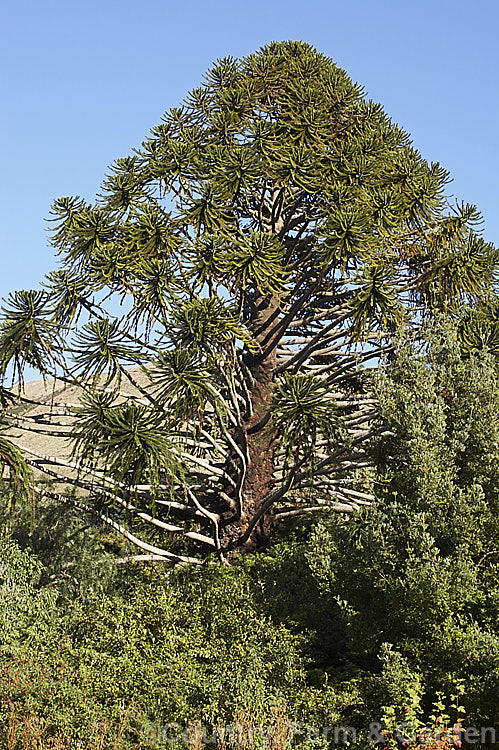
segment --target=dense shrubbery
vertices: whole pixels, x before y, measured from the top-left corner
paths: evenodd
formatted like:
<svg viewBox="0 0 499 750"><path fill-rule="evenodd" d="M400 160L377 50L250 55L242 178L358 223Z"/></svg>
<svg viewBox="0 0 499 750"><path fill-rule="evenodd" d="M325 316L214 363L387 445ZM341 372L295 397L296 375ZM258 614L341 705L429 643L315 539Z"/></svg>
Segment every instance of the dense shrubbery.
<svg viewBox="0 0 499 750"><path fill-rule="evenodd" d="M358 745L366 744L368 723L379 720L387 729L401 721L428 722L440 690L449 698L459 694L468 711L464 724L499 727L498 531L499 399L495 362L484 352L461 356L453 330L438 327L431 333L426 350L419 353L402 341L392 363L379 375L377 385L384 416L393 432L372 446L377 503L352 521L324 516L316 526L283 529L269 548L238 559L230 568L208 563L200 567L169 570L162 566L116 565L113 560L127 552L114 538L53 507L38 509L36 527L29 532L21 517L11 537L3 536L0 548L0 745L9 748L172 747L158 736L158 728L174 723L190 727L192 740L201 726L255 725L272 728L274 748L285 748L292 721L305 724L293 747L328 747L323 738L305 737L307 727L356 726L359 732ZM219 734L218 748L231 747L229 739ZM441 703L434 720L445 714Z"/></svg>
<svg viewBox="0 0 499 750"><path fill-rule="evenodd" d="M53 629L38 632L28 643L6 638L1 655L2 683L1 712L6 727L10 715L34 716L52 732L61 731L65 737L86 737L90 728L106 722L117 730L124 713L129 712L129 727L124 735L133 747L134 738L149 721L161 727L173 721L185 726L195 723L224 726L239 721L264 726L274 717L326 724L333 713L339 719L341 707L333 690L308 686L307 669L312 665L306 653L313 636L272 618L266 611L265 582L245 560L231 569L214 566L172 572L128 570L105 595L88 596L84 602L63 595L57 603L47 596L45 622L52 622L57 611L56 634ZM11 543L8 548L29 561L34 557Z"/></svg>
<svg viewBox="0 0 499 750"><path fill-rule="evenodd" d="M400 346L395 361L377 379L383 413L395 433L374 446L377 460L378 503L357 518L356 523L325 523L315 528L309 560L317 580L330 601L332 615L342 624L344 657L358 665L364 675L381 670L380 687L396 661L406 690L401 692L398 719L403 721L411 690L416 691L423 708L440 689L449 695L463 682L470 722L476 725L499 725L499 629L497 623L498 602L499 540L499 392L495 362L485 351L461 358L454 331L440 327L432 331L426 352L418 354L406 343ZM380 707L394 698L390 685L379 693Z"/></svg>

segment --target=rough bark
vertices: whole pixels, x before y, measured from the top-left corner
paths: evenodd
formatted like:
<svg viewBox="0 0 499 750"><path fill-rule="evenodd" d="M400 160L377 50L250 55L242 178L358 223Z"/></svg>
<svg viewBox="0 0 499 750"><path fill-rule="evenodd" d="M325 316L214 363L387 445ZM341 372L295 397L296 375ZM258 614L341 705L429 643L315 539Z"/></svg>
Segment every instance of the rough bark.
<svg viewBox="0 0 499 750"><path fill-rule="evenodd" d="M251 394L253 412L246 423L249 463L243 487L243 507L241 533L245 531L247 524L260 508L265 498L273 488L275 437L269 417L269 410L273 398L275 373L277 361L275 345L269 351L254 355L248 355L246 362L253 379ZM278 322L278 299L259 296L255 301L253 325L256 341L264 348L268 340L270 332ZM245 545L245 549L252 549L266 542L273 523L273 512L271 508L260 520Z"/></svg>
<svg viewBox="0 0 499 750"><path fill-rule="evenodd" d="M255 382L251 395L253 404L253 414L247 423L249 464L243 488L243 496L244 502L242 519L243 523L242 531L246 529L246 524L259 509L263 501L273 488L275 437L271 422L267 420L270 405L273 398L275 362L275 353L254 367L252 372ZM272 509L263 515L245 546L249 548L253 548L265 542L267 538L273 523L273 514Z"/></svg>

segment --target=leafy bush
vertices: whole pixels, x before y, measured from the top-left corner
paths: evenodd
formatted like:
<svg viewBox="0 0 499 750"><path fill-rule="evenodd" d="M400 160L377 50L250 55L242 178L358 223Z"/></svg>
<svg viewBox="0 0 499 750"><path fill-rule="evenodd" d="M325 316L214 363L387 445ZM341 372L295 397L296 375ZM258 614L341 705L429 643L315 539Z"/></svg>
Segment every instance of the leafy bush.
<svg viewBox="0 0 499 750"><path fill-rule="evenodd" d="M40 581L43 571L43 567L38 559L27 549L22 549L4 533L0 532L0 643L12 646L23 641L31 642L45 637L53 622L55 614L55 592L40 587Z"/></svg>
<svg viewBox="0 0 499 750"><path fill-rule="evenodd" d="M427 711L439 689L452 696L457 685L464 681L469 720L479 725L497 726L499 719L499 631L497 623L499 555L496 547L499 536L498 492L499 488L499 388L495 360L484 351L462 355L454 328L440 325L430 330L427 349L418 353L409 342L401 342L392 363L378 375L377 388L383 413L393 432L375 445L377 502L352 523L322 523L317 526L308 560L322 591L329 597L331 616L343 625L344 659L364 670L367 700L375 716L387 705L406 709L416 698ZM387 677L382 665L383 644L391 644L408 671L401 683L407 695L397 698L394 684L387 684L384 696L379 689ZM371 681L377 673L382 680Z"/></svg>
<svg viewBox="0 0 499 750"><path fill-rule="evenodd" d="M38 717L47 731L69 737L89 736L90 728L106 725L111 738L123 724L123 716L127 715L127 726L122 732L123 747L132 747L147 726L160 728L173 722L183 727L209 727L256 726L282 733L297 720L305 725L330 723L332 716L339 717L337 693L308 683L313 635L273 619L266 611L265 585L255 568L244 559L230 568L209 565L194 569L165 571L158 567L145 570L134 568L127 570L128 586L114 587L90 600L60 598L57 626L60 639L53 639L47 649L39 640L23 650L22 642L14 655L4 650L0 657L4 693L3 714L5 728L10 716ZM283 564L275 550L276 566Z"/></svg>

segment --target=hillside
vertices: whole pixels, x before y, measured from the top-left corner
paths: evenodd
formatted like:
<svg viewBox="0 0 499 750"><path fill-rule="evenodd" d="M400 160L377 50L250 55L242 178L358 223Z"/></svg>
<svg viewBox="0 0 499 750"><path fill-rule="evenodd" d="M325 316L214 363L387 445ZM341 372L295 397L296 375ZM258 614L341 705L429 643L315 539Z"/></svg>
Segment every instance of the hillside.
<svg viewBox="0 0 499 750"><path fill-rule="evenodd" d="M22 451L35 472L35 477L40 477L41 473L56 479L58 474L62 477L75 476L75 466L72 460L72 446L69 437L72 426L78 418L77 412L81 407L82 388L58 379L49 378L26 382L21 393L13 389L16 398L15 405L9 409L8 419L12 425L6 434ZM124 378L120 384L120 392L124 395L140 396L133 386ZM133 370L133 376L141 385L147 377L139 370ZM111 383L109 387L112 391L116 384Z"/></svg>

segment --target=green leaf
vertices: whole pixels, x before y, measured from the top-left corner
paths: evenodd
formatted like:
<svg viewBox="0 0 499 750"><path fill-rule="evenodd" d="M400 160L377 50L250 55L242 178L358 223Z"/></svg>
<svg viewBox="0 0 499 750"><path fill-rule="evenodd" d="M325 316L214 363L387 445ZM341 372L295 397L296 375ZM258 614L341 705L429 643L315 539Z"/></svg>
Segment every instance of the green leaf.
<svg viewBox="0 0 499 750"><path fill-rule="evenodd" d="M31 471L20 450L16 445L6 438L0 435L0 460L1 474L0 483L3 484L7 481L9 485L9 497L8 510L13 509L17 500L30 505L34 509L33 481ZM7 471L7 480L3 477L4 469Z"/></svg>
<svg viewBox="0 0 499 750"><path fill-rule="evenodd" d="M177 346L207 353L211 353L215 350L224 349L228 350L239 340L248 345L250 349L255 347L252 337L236 312L229 307L218 297L191 300L178 307L174 314L173 322L169 330L169 335Z"/></svg>
<svg viewBox="0 0 499 750"><path fill-rule="evenodd" d="M203 413L207 403L215 404L219 402L218 385L212 370L201 361L196 351L183 347L167 352L162 352L149 372L151 379L153 392L156 400L172 412L176 420L186 420L198 413Z"/></svg>
<svg viewBox="0 0 499 750"><path fill-rule="evenodd" d="M229 273L236 278L236 282L244 290L249 284L263 294L269 294L273 296L279 296L285 289L286 270L283 265L284 250L281 243L277 237L263 232L252 232L249 240L243 238L239 245L234 248L234 253L226 256L226 267Z"/></svg>
<svg viewBox="0 0 499 750"><path fill-rule="evenodd" d="M392 282L392 275L382 265L370 265L365 268L361 277L356 283L359 288L355 293L349 304L352 311L352 322L351 333L354 338L360 337L367 332L378 327L393 331L404 322L404 310L398 297L396 287Z"/></svg>

